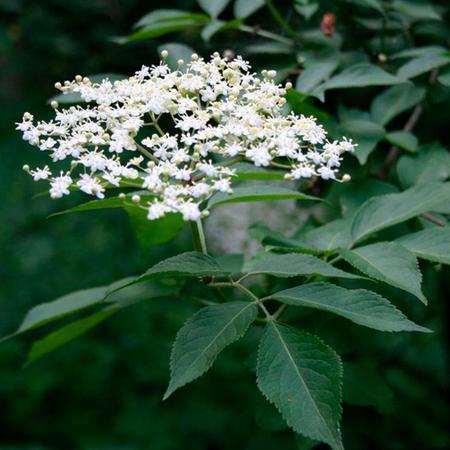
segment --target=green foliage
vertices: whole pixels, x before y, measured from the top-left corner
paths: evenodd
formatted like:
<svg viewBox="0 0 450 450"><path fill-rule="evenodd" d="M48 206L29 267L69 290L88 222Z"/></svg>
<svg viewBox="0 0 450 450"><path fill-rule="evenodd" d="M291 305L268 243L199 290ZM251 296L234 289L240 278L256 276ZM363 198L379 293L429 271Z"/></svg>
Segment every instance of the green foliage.
<svg viewBox="0 0 450 450"><path fill-rule="evenodd" d="M340 417L344 401L343 431L345 448L448 449L448 407L443 399L448 388L446 301L448 296L450 168L448 128L449 73L449 5L443 1L364 0L268 2L256 0L172 1L158 9L136 0L111 6L106 1L26 4L12 0L0 5L0 12L15 22L0 29L0 48L5 54L6 67L0 81L7 105L2 110L1 146L6 149L0 171L4 185L0 213L4 229L0 238L2 252L1 331L7 338L0 348L0 404L9 413L1 418L0 450L145 448L174 450L186 445L201 449L312 449L323 443L342 450ZM191 250L192 243L178 214L151 223L130 201L136 187L122 186L126 202L114 195L75 206L66 202L56 208L40 197L30 204L29 182L17 176L25 146L11 132L20 112L50 98L52 82L87 73L94 82L107 76L114 81L144 65L157 63L161 49L169 50L168 65L176 68L178 59L188 60L194 50L203 57L214 51L240 54L256 68L277 68L279 82L290 80L295 88L288 90L286 110L318 117L329 131L330 141L344 133L359 143L354 157L346 158L344 168L353 181L328 187L319 181L284 187L282 173L240 162L234 165L239 183L232 195L221 194L210 200L215 209L245 207L251 214L270 200L289 200L297 202L289 233L253 222L249 234L265 249L253 257L243 253L208 256ZM167 381L169 348L178 329L171 359L170 400L161 403ZM22 341L32 342L27 361L38 362L18 371L24 352ZM328 12L337 20L327 36L319 26ZM241 225L213 239L231 242L243 230ZM214 364L214 369L201 381L171 396L172 392L202 375ZM53 96L60 103L80 103L79 96ZM275 408L259 396L252 379L256 367L258 387ZM63 213L96 210L96 214L83 214L65 217ZM408 300L410 294L429 302L429 306ZM56 212L60 216L43 225L42 218ZM372 331L417 331L425 333L378 333ZM343 372L339 357L322 339L343 357ZM286 424L300 435L294 439Z"/></svg>
<svg viewBox="0 0 450 450"><path fill-rule="evenodd" d="M443 228L432 228L405 235L397 239L396 241L418 257L423 259L444 264L450 264L450 229L447 227Z"/></svg>
<svg viewBox="0 0 450 450"><path fill-rule="evenodd" d="M341 250L342 257L349 263L370 277L401 289L414 295L426 304L427 301L421 290L421 275L416 257L410 252L398 244L391 242L381 242L349 250L345 249Z"/></svg>
<svg viewBox="0 0 450 450"><path fill-rule="evenodd" d="M258 309L254 303L244 302L228 302L224 304L208 306L199 311L185 323L178 333L171 353L171 380L163 399L166 399L177 389L199 377L211 367L218 354L227 346L242 337L257 315Z"/></svg>
<svg viewBox="0 0 450 450"><path fill-rule="evenodd" d="M341 396L342 368L340 359L335 352L316 337L294 328L271 321L266 326L258 350L257 377L258 387L270 402L275 404L290 427L307 437L327 443L335 450L343 449L340 433L339 423L341 412L340 402Z"/></svg>
<svg viewBox="0 0 450 450"><path fill-rule="evenodd" d="M302 275L312 276L317 275L328 277L353 278L359 278L358 276L333 267L320 259L312 255L292 253L294 254L265 254L250 261L244 267L244 271L251 275L264 274L284 278L294 277Z"/></svg>
<svg viewBox="0 0 450 450"><path fill-rule="evenodd" d="M346 318L360 325L366 326L381 331L428 331L410 321L388 301L376 293L362 289L350 290L328 283L310 283L281 291L271 295L271 297L287 305L310 307L333 313Z"/></svg>

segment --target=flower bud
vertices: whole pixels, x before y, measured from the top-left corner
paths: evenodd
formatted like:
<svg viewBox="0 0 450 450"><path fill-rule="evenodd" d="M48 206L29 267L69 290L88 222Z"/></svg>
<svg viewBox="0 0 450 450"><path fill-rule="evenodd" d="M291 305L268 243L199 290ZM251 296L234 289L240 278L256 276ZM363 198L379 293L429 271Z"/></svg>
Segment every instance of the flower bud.
<svg viewBox="0 0 450 450"><path fill-rule="evenodd" d="M29 172L30 170L30 166L26 164L22 166L22 168L25 172Z"/></svg>
<svg viewBox="0 0 450 450"><path fill-rule="evenodd" d="M122 192L118 195L119 199L124 200L126 198L126 194Z"/></svg>
<svg viewBox="0 0 450 450"><path fill-rule="evenodd" d="M164 60L165 59L167 58L169 53L168 52L168 51L164 49L164 50L161 51L161 56Z"/></svg>
<svg viewBox="0 0 450 450"><path fill-rule="evenodd" d="M131 197L131 201L136 204L140 203L141 199L142 198L138 195L136 194Z"/></svg>
<svg viewBox="0 0 450 450"><path fill-rule="evenodd" d="M349 182L351 180L351 176L348 174L344 174L342 178L342 182Z"/></svg>
<svg viewBox="0 0 450 450"><path fill-rule="evenodd" d="M52 100L50 104L53 109L57 109L59 105L57 101L56 100Z"/></svg>

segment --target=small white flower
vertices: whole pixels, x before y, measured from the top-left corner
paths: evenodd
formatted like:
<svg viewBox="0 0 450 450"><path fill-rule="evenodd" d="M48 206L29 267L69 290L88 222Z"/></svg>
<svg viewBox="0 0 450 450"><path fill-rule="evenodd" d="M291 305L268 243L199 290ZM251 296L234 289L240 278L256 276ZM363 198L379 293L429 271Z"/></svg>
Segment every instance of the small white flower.
<svg viewBox="0 0 450 450"><path fill-rule="evenodd" d="M51 175L51 171L50 171L48 166L43 167L42 169L38 168L35 170L30 171L30 173L33 177L33 180L36 181L48 179Z"/></svg>
<svg viewBox="0 0 450 450"><path fill-rule="evenodd" d="M180 206L180 211L185 221L196 221L200 219L201 217L201 213L199 208L197 204L191 203L185 203Z"/></svg>
<svg viewBox="0 0 450 450"><path fill-rule="evenodd" d="M356 145L348 138L332 142L326 141L326 132L315 118L284 113L286 89L274 81L275 71L263 71L261 78L251 72L249 64L239 56L229 61L216 54L206 61L197 55L180 70L172 70L164 63L151 67L143 66L130 78L112 82L106 79L98 83L78 75L73 82L57 83L57 88L64 94L77 93L90 104L55 108L54 119L48 122L35 122L31 114L25 113L21 122L16 124L24 139L48 154L53 162L66 166L65 172L54 178L49 167L28 171L37 180L49 179L51 198L58 198L69 194L71 186L98 198L104 198L106 186L141 188L154 193L156 198L148 203L148 219L155 220L169 213L181 213L185 220L197 220L203 215L200 209L215 192L230 192L235 171L230 167L241 158L257 166L285 168L289 179L303 179L319 175L324 179L335 179L344 152L353 152ZM169 123L170 134L163 129Z"/></svg>

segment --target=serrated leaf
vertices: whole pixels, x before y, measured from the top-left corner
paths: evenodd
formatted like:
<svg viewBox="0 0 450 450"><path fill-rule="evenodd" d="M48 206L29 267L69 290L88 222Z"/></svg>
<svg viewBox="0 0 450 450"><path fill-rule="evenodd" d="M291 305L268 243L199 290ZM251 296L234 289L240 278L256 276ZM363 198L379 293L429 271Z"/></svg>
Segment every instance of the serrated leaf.
<svg viewBox="0 0 450 450"><path fill-rule="evenodd" d="M358 276L341 270L334 267L320 259L312 255L295 253L285 254L278 254L266 253L258 257L247 262L244 266L243 271L251 275L261 274L272 275L277 277L286 278L298 276L306 276L315 275L327 277L349 278L351 279L362 278Z"/></svg>
<svg viewBox="0 0 450 450"><path fill-rule="evenodd" d="M275 299L287 305L300 306L322 310L344 317L360 325L382 331L417 331L428 332L429 330L413 323L408 319L393 305L387 300L374 292L363 289L348 289L329 283L319 282L302 285L271 294L270 298Z"/></svg>
<svg viewBox="0 0 450 450"><path fill-rule="evenodd" d="M258 308L254 303L242 302L230 302L222 304L208 306L200 310L185 323L178 333L171 353L171 380L164 396L165 400L177 389L199 377L211 367L217 356L223 349L243 336L250 325L256 319Z"/></svg>
<svg viewBox="0 0 450 450"><path fill-rule="evenodd" d="M234 4L234 16L237 18L245 18L251 15L260 9L265 5L265 0L236 0Z"/></svg>
<svg viewBox="0 0 450 450"><path fill-rule="evenodd" d="M329 251L348 246L351 241L351 234L350 234L352 218L344 218L342 219L337 219L315 229L308 231L300 236L300 239L305 241L313 246L318 250Z"/></svg>
<svg viewBox="0 0 450 450"><path fill-rule="evenodd" d="M371 106L371 115L373 120L385 126L388 123L399 114L411 108L424 99L426 91L425 88L418 87L411 83L403 83L392 87L385 90L374 99Z"/></svg>
<svg viewBox="0 0 450 450"><path fill-rule="evenodd" d="M208 207L211 208L216 207L222 204L230 203L249 202L267 201L295 199L296 200L320 200L317 198L306 194L282 187L262 185L255 185L253 186L237 187L233 189L233 194L228 194L219 192L212 196L208 203Z"/></svg>
<svg viewBox="0 0 450 450"><path fill-rule="evenodd" d="M379 67L368 63L359 63L345 69L330 79L321 86L325 90L345 88L353 88L370 86L391 85L397 84L401 82L401 80L395 76L385 71Z"/></svg>
<svg viewBox="0 0 450 450"><path fill-rule="evenodd" d="M197 2L202 9L206 12L213 18L217 18L219 14L223 11L230 1L231 0L197 0Z"/></svg>
<svg viewBox="0 0 450 450"><path fill-rule="evenodd" d="M438 211L442 206L447 204L450 200L450 183L424 183L401 193L390 194L382 196L371 198L360 207L356 213L352 225L352 239L354 243L364 239L375 232L410 219L427 211Z"/></svg>
<svg viewBox="0 0 450 450"><path fill-rule="evenodd" d="M416 58L408 62L398 69L397 76L402 79L410 79L428 72L433 69L438 68L445 65L450 63L450 56L447 54L433 54L431 55L427 55Z"/></svg>
<svg viewBox="0 0 450 450"><path fill-rule="evenodd" d="M434 143L429 145L421 146L417 155L404 155L399 160L396 169L400 184L405 188L419 184L427 183L431 179L435 181L444 181L450 177L450 154L448 150L443 147L438 143Z"/></svg>
<svg viewBox="0 0 450 450"><path fill-rule="evenodd" d="M117 311L117 308L108 308L87 317L73 322L49 334L43 338L35 342L34 342L28 355L27 362L30 363L39 359L48 353L53 351L78 337L99 324Z"/></svg>
<svg viewBox="0 0 450 450"><path fill-rule="evenodd" d="M146 280L163 278L184 277L194 277L201 278L211 276L227 276L231 274L220 266L215 259L207 255L197 252L186 252L164 260L158 263L148 270L142 275L136 278L132 283L139 283Z"/></svg>
<svg viewBox="0 0 450 450"><path fill-rule="evenodd" d="M387 141L393 145L413 153L417 152L418 146L418 139L415 135L410 132L402 130L398 130L400 131L395 131L388 133L385 137Z"/></svg>
<svg viewBox="0 0 450 450"><path fill-rule="evenodd" d="M340 432L342 367L338 355L329 347L316 337L291 327L270 320L265 329L259 345L257 368L257 385L266 398L275 405L289 426L295 431L307 437L327 443L335 450L343 450Z"/></svg>
<svg viewBox="0 0 450 450"><path fill-rule="evenodd" d="M435 227L406 235L399 238L395 241L406 248L420 258L444 264L450 264L450 228L446 227Z"/></svg>
<svg viewBox="0 0 450 450"><path fill-rule="evenodd" d="M341 249L341 256L350 264L362 272L370 277L401 289L414 295L426 304L427 301L421 290L421 284L422 276L415 255L397 243L391 242L381 242L351 250Z"/></svg>

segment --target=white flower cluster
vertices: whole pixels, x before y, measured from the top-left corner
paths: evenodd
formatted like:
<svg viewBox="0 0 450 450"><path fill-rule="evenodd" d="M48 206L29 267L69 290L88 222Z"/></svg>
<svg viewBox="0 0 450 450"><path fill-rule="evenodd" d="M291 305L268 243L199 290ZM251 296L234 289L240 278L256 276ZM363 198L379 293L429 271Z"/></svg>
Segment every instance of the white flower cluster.
<svg viewBox="0 0 450 450"><path fill-rule="evenodd" d="M144 66L130 78L112 82L107 79L98 84L78 75L73 82L56 83L56 87L64 93L78 93L87 105L60 109L57 102L51 102L56 114L53 121L34 124L32 114L24 113L23 122L16 124L26 141L49 153L54 163L68 159L70 163L68 170L52 173L48 166L34 170L24 167L36 180L49 179L51 198L59 198L77 189L102 199L108 187L134 187L148 190L151 196L133 195L133 202L146 210L151 221L172 212L180 212L185 220L197 220L208 212L202 206L216 192L231 192L232 164L245 159L257 166L272 166L287 169L286 178L297 179L319 176L324 179L336 179L342 153L354 150L355 144L348 140L329 142L323 128L311 117L284 114L285 94L289 84L284 87L273 82L275 71L263 71L261 78L250 72L250 65L240 57L228 61L215 52L208 62L194 54L183 71L184 62L180 60L178 70L171 70L165 62L167 52L163 51L161 64L151 67Z"/></svg>

